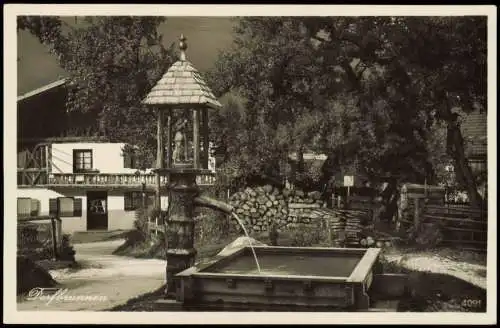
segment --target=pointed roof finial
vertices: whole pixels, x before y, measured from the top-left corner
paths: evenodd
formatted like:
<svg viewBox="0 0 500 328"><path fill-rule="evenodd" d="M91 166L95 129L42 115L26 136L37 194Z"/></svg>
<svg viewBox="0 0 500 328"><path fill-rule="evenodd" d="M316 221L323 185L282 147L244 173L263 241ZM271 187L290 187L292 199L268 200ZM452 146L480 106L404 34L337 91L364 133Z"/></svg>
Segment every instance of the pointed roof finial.
<svg viewBox="0 0 500 328"><path fill-rule="evenodd" d="M182 34L181 33L179 45L179 49L181 50L180 56L180 60L183 61L187 60L186 59L186 53L185 53L187 48L187 44L186 42L187 38Z"/></svg>

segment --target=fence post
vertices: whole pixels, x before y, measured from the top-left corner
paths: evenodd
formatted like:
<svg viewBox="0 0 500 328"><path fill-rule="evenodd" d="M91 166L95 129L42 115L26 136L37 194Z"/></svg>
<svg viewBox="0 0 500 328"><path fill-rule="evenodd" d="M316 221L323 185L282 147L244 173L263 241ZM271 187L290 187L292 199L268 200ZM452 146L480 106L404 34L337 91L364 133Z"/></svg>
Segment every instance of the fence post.
<svg viewBox="0 0 500 328"><path fill-rule="evenodd" d="M59 252L60 255L62 252L62 220L61 220L58 215L56 218L57 234L57 240Z"/></svg>
<svg viewBox="0 0 500 328"><path fill-rule="evenodd" d="M53 260L57 260L58 258L57 235L56 237L57 233L56 221L55 217L51 217L51 224L52 228L51 231L52 236L53 252Z"/></svg>
<svg viewBox="0 0 500 328"><path fill-rule="evenodd" d="M414 225L415 231L417 231L420 223L420 199L418 198L414 198L414 202L415 206L414 211Z"/></svg>

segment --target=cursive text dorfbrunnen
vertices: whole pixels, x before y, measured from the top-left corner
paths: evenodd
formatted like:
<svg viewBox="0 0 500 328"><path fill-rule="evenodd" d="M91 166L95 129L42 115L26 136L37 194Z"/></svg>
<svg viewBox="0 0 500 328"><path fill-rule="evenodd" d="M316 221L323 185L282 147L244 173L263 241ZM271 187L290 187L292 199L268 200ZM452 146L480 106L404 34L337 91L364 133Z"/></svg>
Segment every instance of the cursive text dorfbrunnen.
<svg viewBox="0 0 500 328"><path fill-rule="evenodd" d="M46 305L48 305L55 301L56 302L104 302L108 301L107 296L99 295L71 295L68 289L52 288L45 288L37 287L30 290L27 296L27 300L38 300L47 301Z"/></svg>

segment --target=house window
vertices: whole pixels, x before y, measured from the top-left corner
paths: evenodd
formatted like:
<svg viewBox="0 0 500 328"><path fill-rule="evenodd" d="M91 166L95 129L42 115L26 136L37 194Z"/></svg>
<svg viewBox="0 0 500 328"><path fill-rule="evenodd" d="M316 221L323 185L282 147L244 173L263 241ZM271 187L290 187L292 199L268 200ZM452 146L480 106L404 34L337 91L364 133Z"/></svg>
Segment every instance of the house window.
<svg viewBox="0 0 500 328"><path fill-rule="evenodd" d="M124 195L124 210L127 211L133 211L138 209L142 207L142 192L126 192ZM150 206L154 204L155 194L147 191L146 196L146 206Z"/></svg>
<svg viewBox="0 0 500 328"><path fill-rule="evenodd" d="M92 150L73 150L73 169L74 173L79 173L91 171L93 166Z"/></svg>

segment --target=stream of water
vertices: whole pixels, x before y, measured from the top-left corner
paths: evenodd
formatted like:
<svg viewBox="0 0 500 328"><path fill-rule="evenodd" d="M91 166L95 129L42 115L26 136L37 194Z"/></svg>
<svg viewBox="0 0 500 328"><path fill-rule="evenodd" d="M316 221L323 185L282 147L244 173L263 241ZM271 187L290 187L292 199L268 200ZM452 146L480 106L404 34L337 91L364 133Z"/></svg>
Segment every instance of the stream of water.
<svg viewBox="0 0 500 328"><path fill-rule="evenodd" d="M236 213L232 212L232 216L235 218L238 223L242 228L245 234L249 241L249 245L252 251L259 274L261 273L261 270L259 262L257 258L257 256L250 237L243 223L237 215Z"/></svg>

